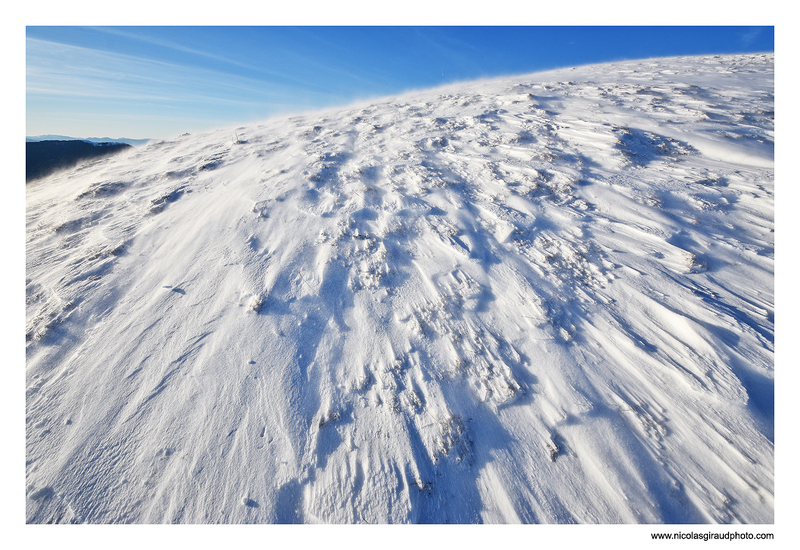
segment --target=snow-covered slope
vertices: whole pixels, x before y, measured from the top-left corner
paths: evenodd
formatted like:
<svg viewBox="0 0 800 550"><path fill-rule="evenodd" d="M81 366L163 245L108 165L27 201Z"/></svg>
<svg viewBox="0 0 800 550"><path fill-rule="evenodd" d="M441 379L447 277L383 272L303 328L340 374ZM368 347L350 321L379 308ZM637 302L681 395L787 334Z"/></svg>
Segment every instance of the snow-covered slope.
<svg viewBox="0 0 800 550"><path fill-rule="evenodd" d="M357 106L163 141L27 186L27 411L26 501L28 522L580 522L773 522L774 480L773 390L774 336L773 54L644 60L454 85Z"/></svg>

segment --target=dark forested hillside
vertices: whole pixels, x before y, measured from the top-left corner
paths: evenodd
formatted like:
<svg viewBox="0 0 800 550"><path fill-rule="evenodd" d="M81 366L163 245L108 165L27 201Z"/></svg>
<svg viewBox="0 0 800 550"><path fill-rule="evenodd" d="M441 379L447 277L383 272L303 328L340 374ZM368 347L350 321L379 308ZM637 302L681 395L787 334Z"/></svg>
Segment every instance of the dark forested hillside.
<svg viewBox="0 0 800 550"><path fill-rule="evenodd" d="M84 141L55 141L26 142L26 181L43 177L58 170L72 167L83 161L103 157L117 153L132 146L122 143L106 143L96 144Z"/></svg>

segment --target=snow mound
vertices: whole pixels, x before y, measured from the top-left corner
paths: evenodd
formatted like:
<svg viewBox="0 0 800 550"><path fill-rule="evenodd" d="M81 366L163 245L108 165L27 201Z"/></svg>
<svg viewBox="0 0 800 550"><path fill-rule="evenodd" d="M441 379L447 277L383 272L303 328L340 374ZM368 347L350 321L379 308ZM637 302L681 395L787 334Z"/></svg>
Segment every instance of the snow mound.
<svg viewBox="0 0 800 550"><path fill-rule="evenodd" d="M465 83L355 106L160 142L27 185L26 324L27 522L340 523L452 522L635 523L771 523L774 511L774 290L773 54L656 59Z"/></svg>

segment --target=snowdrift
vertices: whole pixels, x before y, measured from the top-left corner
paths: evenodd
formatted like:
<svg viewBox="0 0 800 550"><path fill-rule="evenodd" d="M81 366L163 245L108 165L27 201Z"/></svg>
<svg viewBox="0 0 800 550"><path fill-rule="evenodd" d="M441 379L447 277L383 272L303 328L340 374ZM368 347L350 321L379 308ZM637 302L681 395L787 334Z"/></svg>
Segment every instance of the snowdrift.
<svg viewBox="0 0 800 550"><path fill-rule="evenodd" d="M774 274L773 54L674 58L610 64L454 85L359 105L158 142L27 185L26 199L26 505L28 522L151 523L474 523L773 523L774 509Z"/></svg>

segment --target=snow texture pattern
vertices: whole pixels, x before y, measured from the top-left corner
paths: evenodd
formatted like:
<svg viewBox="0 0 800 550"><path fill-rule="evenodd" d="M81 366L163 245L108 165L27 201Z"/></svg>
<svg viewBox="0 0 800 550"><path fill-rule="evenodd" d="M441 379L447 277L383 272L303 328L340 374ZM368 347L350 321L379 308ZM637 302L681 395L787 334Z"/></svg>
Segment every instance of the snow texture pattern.
<svg viewBox="0 0 800 550"><path fill-rule="evenodd" d="M773 54L656 59L465 83L359 105L158 142L27 185L26 277L26 504L29 523L769 523L774 521L774 269Z"/></svg>

